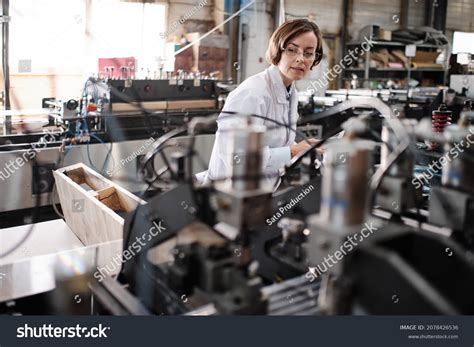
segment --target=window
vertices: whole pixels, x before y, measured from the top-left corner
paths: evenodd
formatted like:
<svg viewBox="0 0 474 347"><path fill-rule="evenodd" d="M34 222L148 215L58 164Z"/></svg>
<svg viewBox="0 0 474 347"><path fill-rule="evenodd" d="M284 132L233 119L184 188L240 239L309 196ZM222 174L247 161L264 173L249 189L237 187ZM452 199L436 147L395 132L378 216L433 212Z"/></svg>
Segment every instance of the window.
<svg viewBox="0 0 474 347"><path fill-rule="evenodd" d="M141 71L156 70L158 57L164 57L164 41L158 33L165 31L166 18L165 14L166 8L164 4L129 2L114 0L18 0L10 2L10 14L12 18L10 25L10 64L12 109L41 107L41 98L48 97L66 99L78 97L86 78L98 72L98 58L131 57L137 58L138 76Z"/></svg>
<svg viewBox="0 0 474 347"><path fill-rule="evenodd" d="M469 53L474 54L474 33L462 32L455 31L454 33L453 40L453 48L452 50L454 54L463 53Z"/></svg>
<svg viewBox="0 0 474 347"><path fill-rule="evenodd" d="M82 54L84 46L84 23L83 18L85 11L85 5L83 0L70 0L66 1L56 0L21 0L10 2L10 14L12 18L10 25L10 54L9 61L11 74L20 73L32 73L36 74L51 73L76 73L80 71Z"/></svg>
<svg viewBox="0 0 474 347"><path fill-rule="evenodd" d="M149 4L108 1L93 1L92 12L92 25L91 50L94 56L95 72L98 58L108 58L134 56L137 60L139 69L144 69L157 70L157 59L164 56L164 40L160 37L159 33L165 31L165 6L160 4Z"/></svg>

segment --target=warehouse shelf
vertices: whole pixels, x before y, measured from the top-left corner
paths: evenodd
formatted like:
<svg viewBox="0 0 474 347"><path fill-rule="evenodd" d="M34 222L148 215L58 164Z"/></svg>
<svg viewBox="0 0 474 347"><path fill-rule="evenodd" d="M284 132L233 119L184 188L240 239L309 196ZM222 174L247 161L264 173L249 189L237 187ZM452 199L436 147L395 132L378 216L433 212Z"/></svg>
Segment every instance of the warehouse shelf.
<svg viewBox="0 0 474 347"><path fill-rule="evenodd" d="M373 72L380 71L395 71L406 72L409 70L405 68L370 68L370 72L375 71ZM445 72L445 70L441 68L417 68L415 69L411 69L411 72L415 72L420 71L420 72L424 71L437 72ZM346 68L346 71L357 72L362 72L366 70L363 68Z"/></svg>
<svg viewBox="0 0 474 347"><path fill-rule="evenodd" d="M365 81L377 80L381 81L391 79L396 75L398 79L403 78L408 79L415 75L417 79L424 79L428 78L433 80L437 84L445 84L446 70L444 67L438 68L429 67L405 68L375 68L369 67L371 60L371 54L374 47L381 47L402 49L410 44L407 43L389 41L371 41L373 44L364 57L364 67L348 67L344 69L344 74L342 80L350 79L350 74L355 73ZM421 43L415 44L419 51L432 51L445 47L431 44ZM365 41L355 41L346 43L347 47L362 45Z"/></svg>
<svg viewBox="0 0 474 347"><path fill-rule="evenodd" d="M441 48L444 46L432 45L434 44L416 43L406 43L390 41L371 41L372 44L376 46L395 46L402 47L413 44L414 45L421 48ZM349 42L345 45L350 46L359 46L363 44L363 43L368 41L357 41L353 42Z"/></svg>

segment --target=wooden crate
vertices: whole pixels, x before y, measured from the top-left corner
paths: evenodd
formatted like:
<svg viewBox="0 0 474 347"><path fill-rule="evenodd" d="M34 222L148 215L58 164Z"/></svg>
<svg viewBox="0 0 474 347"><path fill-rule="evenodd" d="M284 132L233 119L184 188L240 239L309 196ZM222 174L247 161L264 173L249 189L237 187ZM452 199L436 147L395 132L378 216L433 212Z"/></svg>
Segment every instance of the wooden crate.
<svg viewBox="0 0 474 347"><path fill-rule="evenodd" d="M146 202L102 176L82 163L58 169L53 172L61 205L66 222L69 227L86 246L122 239L124 220L120 214L134 211L138 204L145 204Z"/></svg>

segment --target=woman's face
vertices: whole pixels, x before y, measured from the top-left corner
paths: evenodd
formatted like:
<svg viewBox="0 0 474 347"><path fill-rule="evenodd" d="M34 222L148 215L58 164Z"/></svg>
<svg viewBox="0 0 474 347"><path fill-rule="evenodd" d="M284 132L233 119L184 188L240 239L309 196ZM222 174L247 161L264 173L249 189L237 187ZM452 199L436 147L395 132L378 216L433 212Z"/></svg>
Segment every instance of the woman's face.
<svg viewBox="0 0 474 347"><path fill-rule="evenodd" d="M313 31L309 32L306 32L299 35L289 41L283 51L279 63L277 64L285 86L289 86L294 81L302 79L310 70L315 58L315 53L317 45L317 38ZM312 52L312 59L310 56Z"/></svg>

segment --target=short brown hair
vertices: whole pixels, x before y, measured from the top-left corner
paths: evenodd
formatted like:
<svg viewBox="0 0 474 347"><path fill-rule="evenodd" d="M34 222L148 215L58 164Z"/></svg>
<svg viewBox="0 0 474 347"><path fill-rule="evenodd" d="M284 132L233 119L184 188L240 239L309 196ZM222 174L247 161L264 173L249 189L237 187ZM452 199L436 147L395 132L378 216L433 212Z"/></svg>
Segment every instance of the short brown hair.
<svg viewBox="0 0 474 347"><path fill-rule="evenodd" d="M285 22L277 28L270 39L266 54L267 63L277 65L281 59L282 49L286 47L287 43L294 38L299 35L306 32L314 32L317 38L316 56L311 69L321 62L323 53L322 42L322 35L320 29L315 23L305 19L297 19L291 20Z"/></svg>

